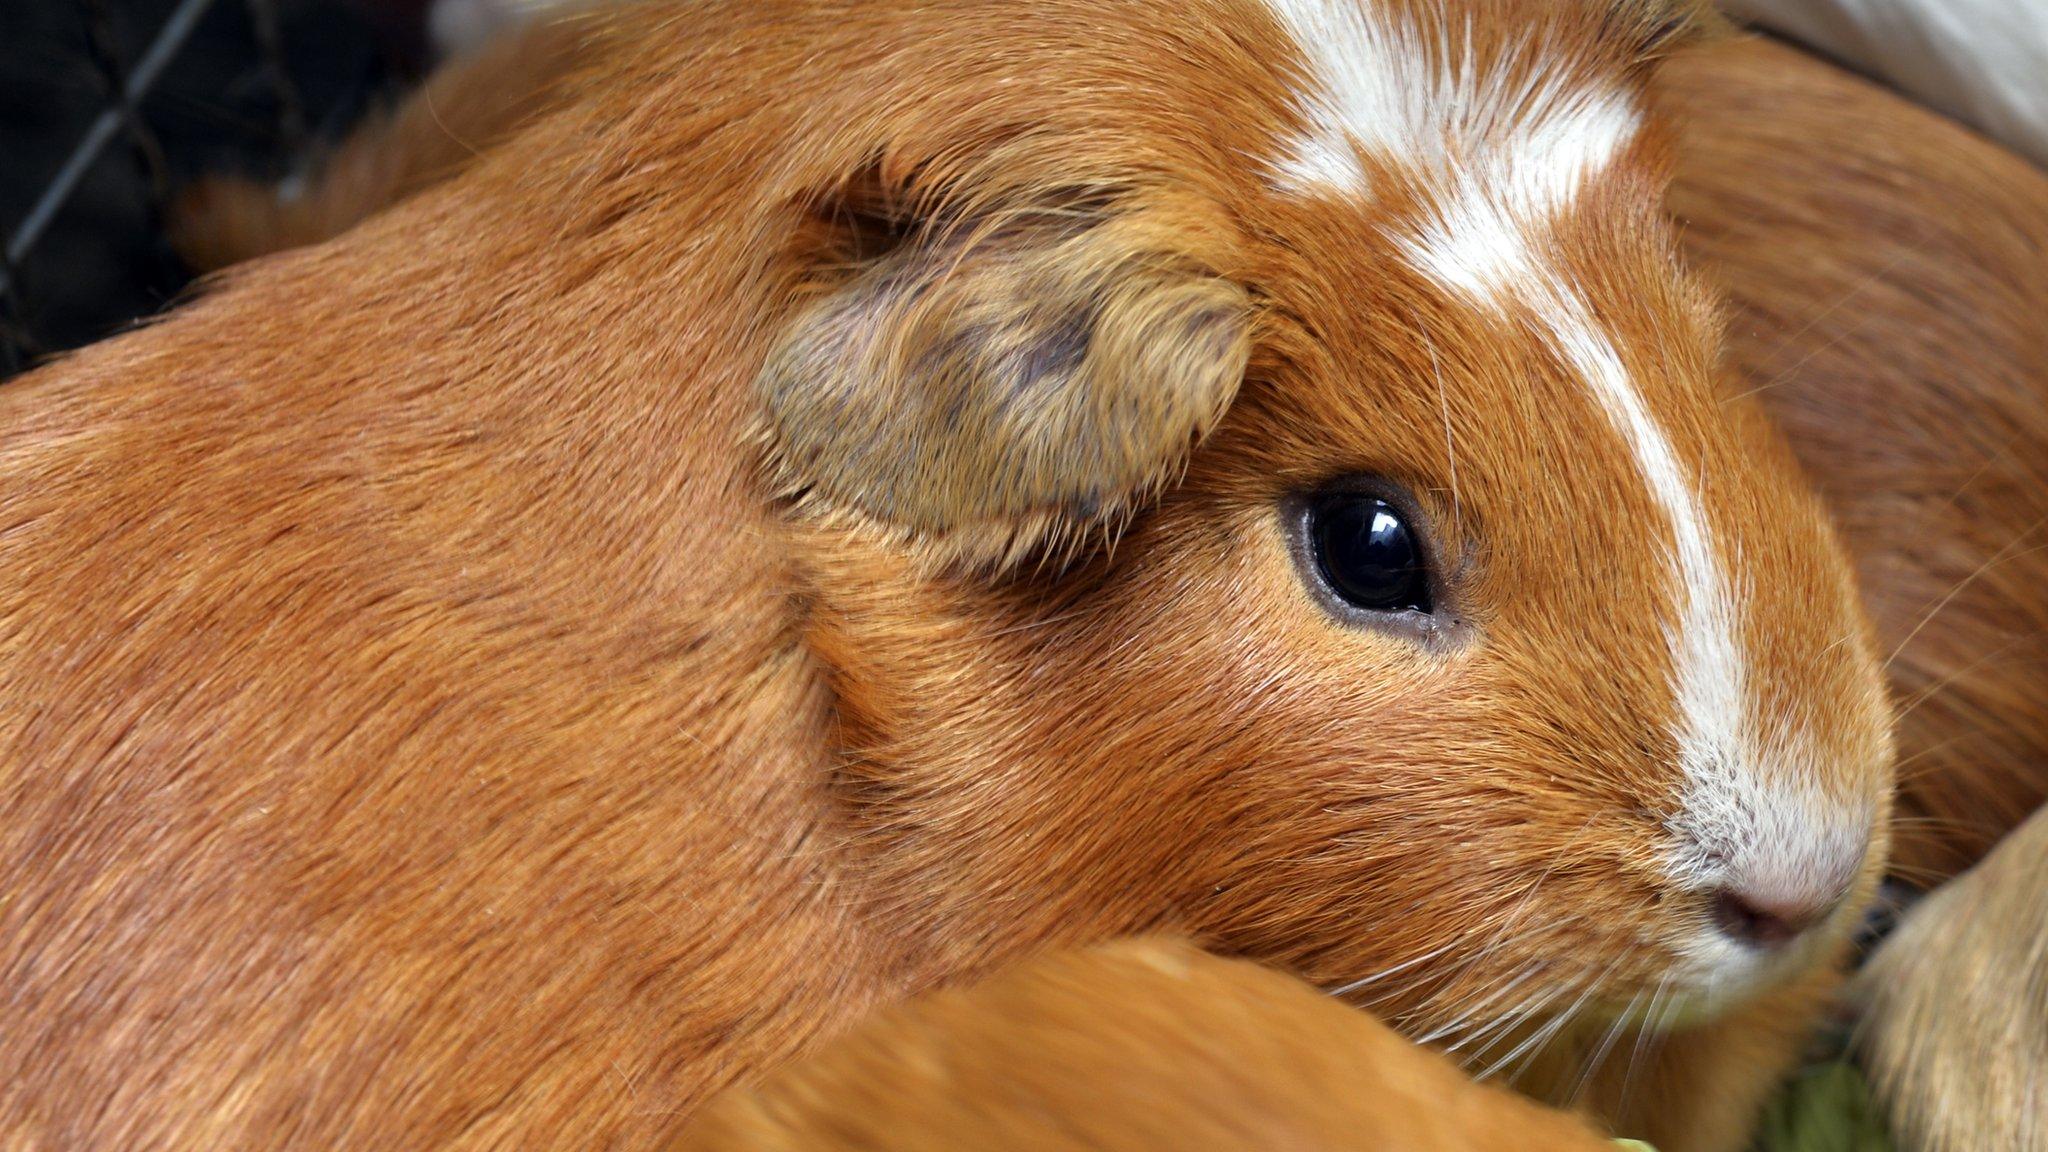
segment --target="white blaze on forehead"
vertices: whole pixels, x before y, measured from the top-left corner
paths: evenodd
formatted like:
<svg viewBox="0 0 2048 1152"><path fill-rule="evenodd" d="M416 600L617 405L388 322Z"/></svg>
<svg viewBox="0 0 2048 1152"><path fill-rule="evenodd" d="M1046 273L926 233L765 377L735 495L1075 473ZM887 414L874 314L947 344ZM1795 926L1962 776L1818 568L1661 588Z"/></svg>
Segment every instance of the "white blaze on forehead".
<svg viewBox="0 0 2048 1152"><path fill-rule="evenodd" d="M1360 0L1267 0L1305 54L1311 87L1298 95L1307 126L1270 165L1279 189L1300 195L1371 196L1364 156L1426 189L1430 206L1421 218L1389 227L1414 266L1448 290L1478 306L1504 314L1512 305L1532 316L1565 362L1582 379L1633 455L1646 488L1671 525L1670 569L1680 603L1669 640L1679 721L1675 736L1687 784L1680 830L1688 846L1672 856L1673 873L1695 882L1724 882L1729 867L1789 874L1841 858L1840 830L1861 827L1793 778L1763 782L1736 607L1692 477L1581 291L1544 251L1551 224L1633 139L1640 123L1635 100L1619 83L1578 78L1570 68L1542 64L1548 47L1539 36L1487 66L1476 63L1465 28L1421 28ZM1779 732L1772 749L1791 760L1804 742Z"/></svg>
<svg viewBox="0 0 2048 1152"><path fill-rule="evenodd" d="M1630 98L1614 87L1579 84L1558 70L1541 66L1547 47L1539 40L1482 70L1472 59L1468 25L1423 29L1359 0L1270 0L1271 6L1304 53L1311 86L1300 94L1300 109L1309 123L1272 165L1280 185L1298 192L1368 193L1363 154L1422 175L1454 177L1484 188L1464 206L1484 212L1486 227L1511 226L1516 219L1537 222L1570 202L1586 179L1605 168L1636 131L1639 116ZM1486 251L1473 236L1474 251Z"/></svg>

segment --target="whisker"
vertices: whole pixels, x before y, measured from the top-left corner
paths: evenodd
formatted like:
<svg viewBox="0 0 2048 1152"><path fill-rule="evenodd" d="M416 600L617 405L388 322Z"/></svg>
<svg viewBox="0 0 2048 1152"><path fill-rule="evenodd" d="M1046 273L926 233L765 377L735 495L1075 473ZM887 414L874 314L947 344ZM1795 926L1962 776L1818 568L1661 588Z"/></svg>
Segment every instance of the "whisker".
<svg viewBox="0 0 2048 1152"><path fill-rule="evenodd" d="M1518 1030L1550 1005L1571 992L1571 985L1563 984L1531 999L1513 1012L1502 1016L1496 1024L1445 1050L1452 1051L1490 1032L1497 1033L1491 1041L1469 1053L1465 1060L1468 1065L1482 1060L1497 1046L1517 1034Z"/></svg>
<svg viewBox="0 0 2048 1152"><path fill-rule="evenodd" d="M1630 1023L1632 1015L1647 993L1647 989L1642 989L1634 995L1625 1009L1617 1015L1604 1037L1587 1061L1578 1081L1567 1099L1566 1108L1574 1108L1592 1082L1622 1033Z"/></svg>
<svg viewBox="0 0 2048 1152"><path fill-rule="evenodd" d="M1531 1037L1535 1044L1523 1044L1526 1051L1522 1062L1509 1077L1510 1082L1517 1079L1527 1070L1527 1064L1576 1019L1624 957L1618 957L1596 976L1587 981L1579 996L1565 1011Z"/></svg>
<svg viewBox="0 0 2048 1152"><path fill-rule="evenodd" d="M1951 832L1968 832L1982 830L1982 822L1951 816L1927 815L1894 815L1889 822L1896 828L1928 829Z"/></svg>
<svg viewBox="0 0 2048 1152"><path fill-rule="evenodd" d="M1894 256L1886 265L1862 278L1857 284L1778 345L1771 354L1772 358L1789 347L1866 290L1878 282L1908 258L1920 254L1917 246ZM1783 370L1766 383L1736 394L1723 403L1760 393L1783 384L1815 357L1838 343L1847 335L1846 331L1835 336L1809 352L1789 368Z"/></svg>
<svg viewBox="0 0 2048 1152"><path fill-rule="evenodd" d="M1436 348L1425 332L1425 342L1429 348L1438 394L1445 439L1448 464L1448 475L1453 501L1454 527L1459 539L1463 540L1461 505L1457 475L1457 464L1446 391Z"/></svg>
<svg viewBox="0 0 2048 1152"><path fill-rule="evenodd" d="M1502 939L1522 916L1543 884L1559 865L1569 857L1572 850L1599 817L1597 811L1587 819L1535 878L1513 908L1501 919L1493 937L1478 950L1445 981L1446 986L1453 986L1476 965L1491 956L1511 940L1524 938L1527 933L1506 940Z"/></svg>
<svg viewBox="0 0 2048 1152"><path fill-rule="evenodd" d="M1987 454L1982 462L1950 495L1932 514L1934 518L1939 518L1954 508L1962 496L2000 460L2008 455L2018 438L2016 435L2008 439L1998 450Z"/></svg>
<svg viewBox="0 0 2048 1152"><path fill-rule="evenodd" d="M1929 888L1939 885L1950 878L1949 874L1930 868L1905 864L1894 860L1888 866L1888 871L1894 875Z"/></svg>
<svg viewBox="0 0 2048 1152"><path fill-rule="evenodd" d="M1486 995L1480 1002L1460 1011L1455 1021L1416 1038L1417 1043L1428 1044L1469 1027L1474 1018L1495 1003L1509 995L1543 969L1543 965L1535 964L1526 967L1520 975Z"/></svg>
<svg viewBox="0 0 2048 1152"><path fill-rule="evenodd" d="M1934 683L1921 689L1896 715L1895 722L1908 716L1928 700L1936 696L1960 677L1971 674L2009 654L2013 649L2042 638L2043 632L2021 634L1994 648L1963 666L1952 671ZM1902 653L1906 642L1902 642L1899 649ZM1893 659L1900 653L1895 652Z"/></svg>
<svg viewBox="0 0 2048 1152"><path fill-rule="evenodd" d="M1526 1018L1529 1009L1520 1006L1514 1011L1495 1018L1454 1043L1444 1046L1443 1052L1453 1053L1485 1037L1494 1036L1494 1040L1474 1051L1471 1055L1475 1060L1500 1041L1503 1036L1512 1033L1515 1025Z"/></svg>
<svg viewBox="0 0 2048 1152"><path fill-rule="evenodd" d="M1902 782L1915 777L1918 772L1908 773L1908 769L1959 744L1982 737L1989 729L1973 728L1932 744L1896 761L1893 766L1895 778ZM1946 766L1935 765L1936 770Z"/></svg>
<svg viewBox="0 0 2048 1152"><path fill-rule="evenodd" d="M1585 988L1569 1007L1527 1037L1518 1045L1474 1077L1475 1081L1484 1081L1524 1055L1537 1051L1551 1040L1565 1027L1591 994L1596 981L1588 981Z"/></svg>
<svg viewBox="0 0 2048 1152"><path fill-rule="evenodd" d="M1667 972L1660 980L1651 998L1650 1005L1639 1025L1639 1031L1629 1059L1615 1107L1616 1114L1626 1114L1626 1106L1637 1071L1648 1046L1651 1036L1662 1030L1660 1010L1677 1001L1674 996L1668 1003L1666 997L1671 976Z"/></svg>
<svg viewBox="0 0 2048 1152"><path fill-rule="evenodd" d="M1392 966L1372 975L1343 985L1329 991L1330 995L1341 997L1435 958L1450 950L1457 944L1457 940L1453 940L1429 952Z"/></svg>
<svg viewBox="0 0 2048 1152"><path fill-rule="evenodd" d="M2008 550L2027 538L2048 522L2047 516L2016 535L1996 552L1942 596L1895 648L1883 665L1880 671L1888 673L1891 666L1926 626L1960 594L1986 573L2005 562L2048 549L2048 545L2040 545L2009 554Z"/></svg>
<svg viewBox="0 0 2048 1152"><path fill-rule="evenodd" d="M1486 1081L1511 1064L1517 1064L1517 1072L1521 1070L1518 1062L1526 1055L1532 1057L1560 1031L1569 1023L1573 1011L1568 1008L1528 1036L1518 1045L1474 1076L1474 1081Z"/></svg>

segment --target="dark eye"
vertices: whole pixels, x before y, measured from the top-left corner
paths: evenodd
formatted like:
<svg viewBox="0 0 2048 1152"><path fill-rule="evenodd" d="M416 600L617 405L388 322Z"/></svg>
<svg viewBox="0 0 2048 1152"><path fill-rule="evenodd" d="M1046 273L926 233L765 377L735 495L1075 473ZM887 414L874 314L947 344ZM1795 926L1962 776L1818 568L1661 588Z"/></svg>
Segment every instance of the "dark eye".
<svg viewBox="0 0 2048 1152"><path fill-rule="evenodd" d="M1367 493L1331 493L1318 497L1308 510L1308 535L1318 572L1342 600L1361 609L1389 612L1407 610L1426 614L1432 611L1428 573L1419 538L1405 515L1390 502Z"/></svg>

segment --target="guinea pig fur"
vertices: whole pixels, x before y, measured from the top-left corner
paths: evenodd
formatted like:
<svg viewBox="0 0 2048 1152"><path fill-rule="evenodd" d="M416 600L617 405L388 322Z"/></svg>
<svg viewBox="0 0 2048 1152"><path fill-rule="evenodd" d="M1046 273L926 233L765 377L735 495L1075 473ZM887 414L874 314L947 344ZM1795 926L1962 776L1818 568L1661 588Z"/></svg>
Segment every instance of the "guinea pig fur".
<svg viewBox="0 0 2048 1152"><path fill-rule="evenodd" d="M1891 867L1906 880L1929 887L1967 867L2048 798L2048 561L2048 261L2048 174L1958 125L1831 65L1762 39L1728 39L1679 56L1657 74L1658 100L1682 125L1669 203L1693 260L1731 302L1729 362L1781 427L1829 506L1853 557L1898 709L1899 782Z"/></svg>
<svg viewBox="0 0 2048 1152"><path fill-rule="evenodd" d="M2048 1142L2048 884L2048 808L2029 818L1970 871L1921 900L1858 975L1855 990L1864 1007L1861 1048L1905 1152L2027 1152Z"/></svg>
<svg viewBox="0 0 2048 1152"><path fill-rule="evenodd" d="M1746 336L1729 343L1836 510L1861 568L1895 689L1910 700L1899 742L1909 764L1939 759L1903 787L1915 878L1992 837L2037 797L2046 756L2033 749L2047 674L2048 553L2024 547L2048 497L2048 379L2035 309L2048 285L2014 236L2048 235L2048 179L1966 131L1833 66L1762 39L1729 39L1690 53L1659 73L1660 98L1680 120L1680 175L1668 196L1701 263L1727 286ZM883 1013L757 1086L712 1100L683 1138L689 1149L862 1147L880 1137L894 1148L1176 1147L1531 1148L1548 1139L1587 1141L1592 1135L1449 1076L1415 1048L1389 1043L1384 1028L1263 970L1188 954L1184 946L1153 942L1048 958L979 986ZM1862 1048L1902 1146L1917 1151L2039 1148L2048 1070L2048 811L2040 811L1968 874L1923 903L1855 979ZM1621 1059L1653 1058L1663 1040L1637 1037Z"/></svg>
<svg viewBox="0 0 2048 1152"><path fill-rule="evenodd" d="M2048 177L2022 159L1858 76L1762 37L1719 37L1657 70L1654 98L1680 131L1667 207L1678 219L1683 250L1731 307L1725 358L1785 434L1844 536L1874 625L1899 715L1900 798L1892 821L1891 870L1927 887L1966 868L2048 796L2048 715L2034 704L2048 693L2048 525L2048 330L2038 323L2048 275L2033 253L2048 247ZM206 269L325 238L452 173L552 100L589 45L577 20L554 20L499 38L477 60L437 73L425 94L345 141L306 190L289 198L247 179L217 176L198 183L175 220L184 255Z"/></svg>
<svg viewBox="0 0 2048 1152"><path fill-rule="evenodd" d="M885 1148L898 1152L1066 1150L1216 1152L1281 1147L1296 1152L1613 1152L1615 1146L1580 1118L1541 1107L1497 1085L1475 1083L1443 1056L1406 1041L1378 1020L1264 966L1216 957L1179 941L1145 938L1035 957L975 987L941 991L876 1014L849 1033L749 1088L731 1090L707 1104L676 1144L677 1152L809 1152Z"/></svg>
<svg viewBox="0 0 2048 1152"><path fill-rule="evenodd" d="M5 711L0 1126L21 1147L629 1145L664 1138L707 1091L783 1060L905 991L986 972L1035 949L1169 926L1365 1000L1402 1029L1627 1121L1666 1150L1732 1148L1800 1037L1886 851L1888 711L1847 561L1785 446L1754 403L1717 384L1714 302L1682 267L1660 208L1671 142L1642 85L1694 14L1665 4L1040 3L708 3L595 14L551 108L454 176L333 240L240 267L166 320L50 365L0 394ZM1334 523L1403 542L1405 600L1384 605L1333 573ZM1630 1083L1600 1057L1622 1030L1674 1034Z"/></svg>

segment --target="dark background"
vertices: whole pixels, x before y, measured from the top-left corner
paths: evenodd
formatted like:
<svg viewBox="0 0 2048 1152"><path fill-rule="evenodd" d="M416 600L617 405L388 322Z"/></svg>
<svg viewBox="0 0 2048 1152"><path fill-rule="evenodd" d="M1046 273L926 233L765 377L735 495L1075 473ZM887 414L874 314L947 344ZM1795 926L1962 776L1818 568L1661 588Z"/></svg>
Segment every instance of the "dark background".
<svg viewBox="0 0 2048 1152"><path fill-rule="evenodd" d="M21 371L43 356L91 341L170 303L191 278L163 240L162 215L185 182L203 172L234 171L285 179L365 112L386 102L423 64L417 5L400 0L0 0L0 379ZM24 244L23 226L98 119L110 111L117 128L37 239ZM121 94L137 85L146 55L179 13L196 18L157 76L131 103Z"/></svg>

